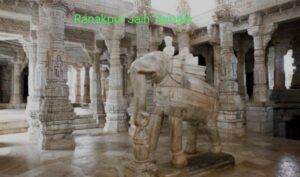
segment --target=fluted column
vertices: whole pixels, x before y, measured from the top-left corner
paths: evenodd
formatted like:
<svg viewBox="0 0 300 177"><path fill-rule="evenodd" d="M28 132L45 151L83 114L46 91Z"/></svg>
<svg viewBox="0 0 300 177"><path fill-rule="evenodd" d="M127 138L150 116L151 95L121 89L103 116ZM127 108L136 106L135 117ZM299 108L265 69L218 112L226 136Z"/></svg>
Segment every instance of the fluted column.
<svg viewBox="0 0 300 177"><path fill-rule="evenodd" d="M300 43L298 40L298 42L293 44L293 52L294 64L293 64L296 68L295 67L294 73L292 78L291 87L293 89L300 89Z"/></svg>
<svg viewBox="0 0 300 177"><path fill-rule="evenodd" d="M207 27L208 30L208 34L210 38L209 42L213 47L213 83L214 87L218 90L219 89L220 79L220 62L221 58L220 53L221 55L220 38L220 34L219 29L216 25L212 25Z"/></svg>
<svg viewBox="0 0 300 177"><path fill-rule="evenodd" d="M13 64L12 81L12 90L10 102L13 106L16 105L20 104L22 102L21 97L21 89L20 85L21 81L21 64L19 63L15 63Z"/></svg>
<svg viewBox="0 0 300 177"><path fill-rule="evenodd" d="M271 38L272 34L276 28L277 27L273 24L267 25L263 25L262 22L262 16L259 14L251 14L249 18L249 23L250 27L248 30L249 35L253 36L254 42L254 58L255 56L254 65L254 82L253 101L258 102L267 102L268 100L268 82L266 60L266 49L267 45Z"/></svg>
<svg viewBox="0 0 300 177"><path fill-rule="evenodd" d="M76 76L75 89L75 103L81 103L81 68L82 67L78 66L76 67L75 68L76 72Z"/></svg>
<svg viewBox="0 0 300 177"><path fill-rule="evenodd" d="M83 101L84 103L89 104L91 102L90 95L90 67L87 63L87 65L85 65L85 71L84 84L84 88Z"/></svg>
<svg viewBox="0 0 300 177"><path fill-rule="evenodd" d="M245 132L244 121L245 123L243 107L243 103L239 94L238 94L237 71L237 65L238 61L233 51L233 25L234 17L230 9L226 8L221 8L216 14L217 19L219 23L220 31L221 62L221 66L220 85L219 89L220 109L218 119L218 126L222 136L243 136Z"/></svg>
<svg viewBox="0 0 300 177"><path fill-rule="evenodd" d="M65 20L68 9L65 2L61 1L43 1L43 4L39 7L42 13L44 13L43 20L46 20L47 24L42 26L48 32L42 35L46 35L49 41L49 45L42 49L47 54L43 56L47 64L45 82L45 87L44 98L42 102L40 113L41 136L39 141L40 145L43 150L60 150L75 149L75 143L72 133L73 129L72 130L73 121L75 114L69 99L69 89L66 83L67 81L67 74L68 68L65 55L64 35L65 27ZM37 36L41 38L41 35Z"/></svg>
<svg viewBox="0 0 300 177"><path fill-rule="evenodd" d="M32 41L34 42L31 42L25 46L25 51L29 61L29 67L28 65L29 71L28 85L29 95L27 101L26 109L27 121L29 125L28 132L29 141L30 140L36 140L38 139L39 129L39 122L37 118L34 113L34 104L35 84L35 80L34 80L36 73L37 52L37 45L36 41Z"/></svg>
<svg viewBox="0 0 300 177"><path fill-rule="evenodd" d="M101 93L102 89L101 77L100 64L100 57L99 53L95 53L97 54L93 54L93 63L92 82L92 92L91 107L93 115L93 118L97 120L97 124L98 124L100 128L103 128L105 124L105 114L102 95Z"/></svg>
<svg viewBox="0 0 300 177"><path fill-rule="evenodd" d="M113 26L108 27L104 33L105 38L105 42L110 54L110 58L109 60L110 64L109 87L108 95L107 100L105 107L106 113L106 121L104 129L105 132L120 132L127 131L126 110L126 103L124 95L123 86L123 70L120 59L120 43L125 34L125 26L118 24Z"/></svg>

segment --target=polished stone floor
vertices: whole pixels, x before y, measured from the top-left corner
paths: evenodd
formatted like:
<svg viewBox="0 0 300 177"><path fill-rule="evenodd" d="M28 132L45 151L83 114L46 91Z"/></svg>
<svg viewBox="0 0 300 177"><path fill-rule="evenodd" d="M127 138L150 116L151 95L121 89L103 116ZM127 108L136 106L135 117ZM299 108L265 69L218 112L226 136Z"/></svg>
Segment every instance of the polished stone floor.
<svg viewBox="0 0 300 177"><path fill-rule="evenodd" d="M14 176L27 177L122 177L122 166L132 158L131 145L131 139L126 133L120 134L104 134L99 130L85 130L76 132L76 149L73 151L40 151L33 142L27 142L27 133L0 136L0 177L10 177ZM300 141L295 141L276 138L270 138L258 136L252 136L238 139L223 139L224 151L233 155L236 160L236 166L216 171L208 175L210 177L300 177ZM169 139L166 132L164 132L159 143L158 156L157 154L159 164L165 164L170 160ZM204 151L209 147L205 137L200 137L198 146L200 151Z"/></svg>

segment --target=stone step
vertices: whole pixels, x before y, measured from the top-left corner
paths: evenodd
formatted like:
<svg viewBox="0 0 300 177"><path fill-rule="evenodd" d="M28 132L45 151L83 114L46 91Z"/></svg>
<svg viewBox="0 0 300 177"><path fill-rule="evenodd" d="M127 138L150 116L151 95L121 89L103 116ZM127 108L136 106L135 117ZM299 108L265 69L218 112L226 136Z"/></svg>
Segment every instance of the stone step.
<svg viewBox="0 0 300 177"><path fill-rule="evenodd" d="M75 125L84 124L90 124L95 123L96 125L96 120L91 118L77 118L75 119L73 124Z"/></svg>
<svg viewBox="0 0 300 177"><path fill-rule="evenodd" d="M92 114L89 114L85 115L78 115L77 114L76 119L92 119L93 117L93 115Z"/></svg>
<svg viewBox="0 0 300 177"><path fill-rule="evenodd" d="M80 130L87 129L98 128L99 126L97 125L97 121L94 119L93 118L92 114L87 114L89 115L80 115L76 116L76 117L74 121L73 126L74 130Z"/></svg>
<svg viewBox="0 0 300 177"><path fill-rule="evenodd" d="M100 127L95 123L90 123L88 124L76 124L78 125L74 124L73 126L73 129L76 130L91 129Z"/></svg>
<svg viewBox="0 0 300 177"><path fill-rule="evenodd" d="M22 133L27 132L28 126L28 124L26 120L18 119L14 120L8 120L0 121L0 135L7 134L18 133Z"/></svg>

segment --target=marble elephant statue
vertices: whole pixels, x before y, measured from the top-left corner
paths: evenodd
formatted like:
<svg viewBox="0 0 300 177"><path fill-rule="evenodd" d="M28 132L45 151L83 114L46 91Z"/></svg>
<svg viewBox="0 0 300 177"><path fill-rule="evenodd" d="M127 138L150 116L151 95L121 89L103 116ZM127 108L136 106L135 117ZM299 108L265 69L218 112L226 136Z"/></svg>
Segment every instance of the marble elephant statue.
<svg viewBox="0 0 300 177"><path fill-rule="evenodd" d="M160 132L162 118L167 115L169 122L171 141L172 163L174 167L181 168L187 165L186 153L196 153L197 131L199 123L206 125L206 131L211 143L211 152L216 153L220 153L222 148L217 127L218 101L218 95L215 89L204 81L186 74L183 72L180 74L176 73L173 66L176 59L181 61L180 56L169 57L165 52L152 52L147 54L133 62L129 71L133 89L135 109L133 114L136 125L145 125L149 123L148 128L149 136L147 150L148 155L143 154L142 156L149 159L149 161L155 161L155 154ZM151 80L155 85L155 91L156 101L154 111L150 113L146 112L146 80ZM182 131L183 121L187 121L189 127L185 152L182 147ZM140 153L141 149L137 148L136 153ZM138 129L135 131L138 133ZM136 136L134 139L138 139Z"/></svg>

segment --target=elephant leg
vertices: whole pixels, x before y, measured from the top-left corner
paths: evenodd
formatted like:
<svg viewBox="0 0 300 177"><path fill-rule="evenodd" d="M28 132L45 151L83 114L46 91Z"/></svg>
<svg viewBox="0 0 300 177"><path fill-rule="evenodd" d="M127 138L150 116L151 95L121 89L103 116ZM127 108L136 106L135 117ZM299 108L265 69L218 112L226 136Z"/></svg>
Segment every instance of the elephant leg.
<svg viewBox="0 0 300 177"><path fill-rule="evenodd" d="M150 153L149 160L153 162L155 162L155 154L157 147L157 145L159 140L159 136L161 131L162 119L163 115L161 114L155 114L151 116L150 125L150 129L149 146L150 146L149 149Z"/></svg>
<svg viewBox="0 0 300 177"><path fill-rule="evenodd" d="M208 116L207 129L207 134L210 140L211 144L210 152L211 151L213 153L220 153L222 150L222 146L218 130L217 123L217 115L218 115L215 111Z"/></svg>
<svg viewBox="0 0 300 177"><path fill-rule="evenodd" d="M189 154L193 154L196 153L197 141L198 127L199 123L191 122L187 122L187 141L185 149L185 152Z"/></svg>
<svg viewBox="0 0 300 177"><path fill-rule="evenodd" d="M172 160L172 164L177 168L181 168L187 165L187 161L186 156L182 148L182 118L175 117L171 117L170 115L169 119L170 125L171 143Z"/></svg>

